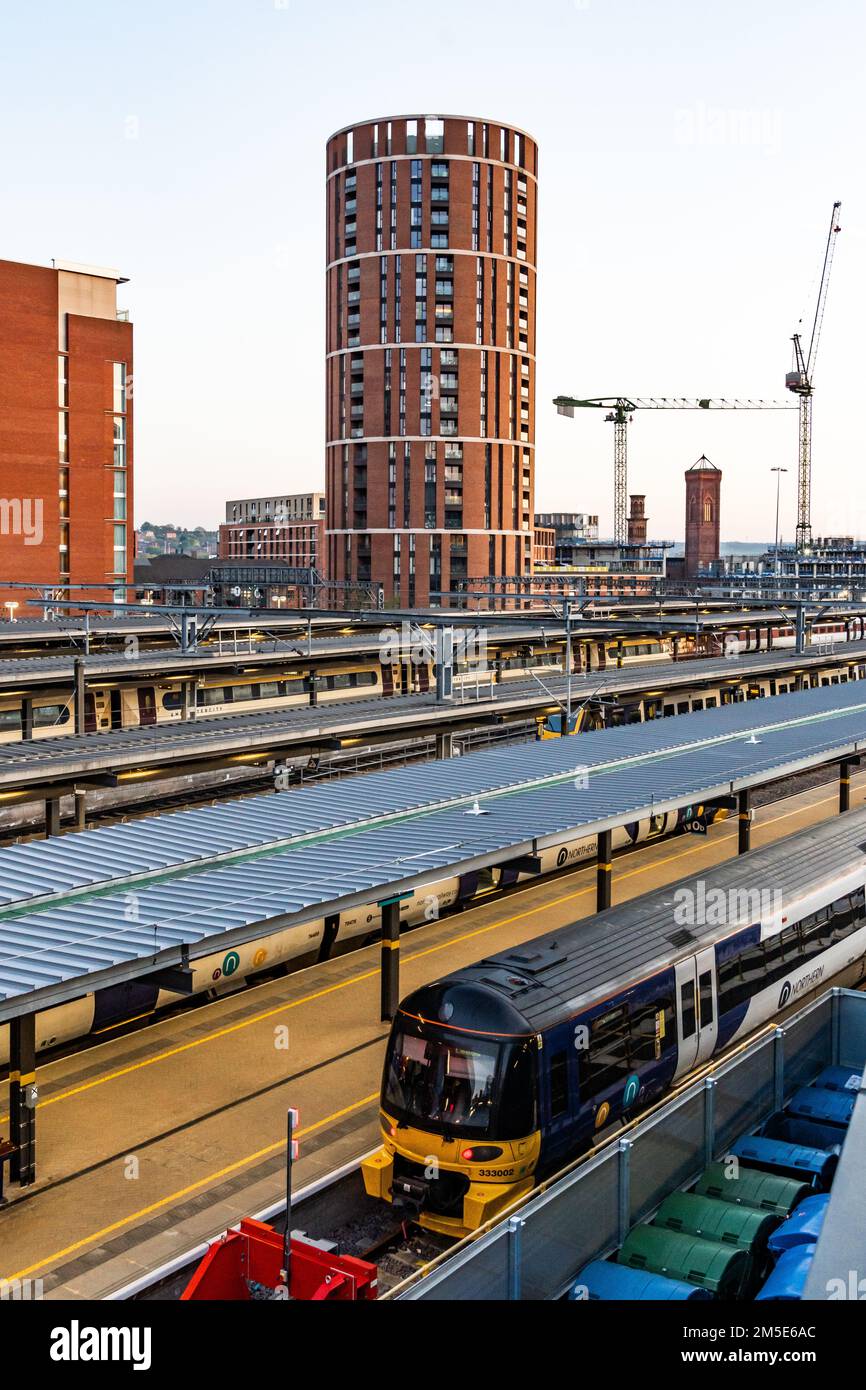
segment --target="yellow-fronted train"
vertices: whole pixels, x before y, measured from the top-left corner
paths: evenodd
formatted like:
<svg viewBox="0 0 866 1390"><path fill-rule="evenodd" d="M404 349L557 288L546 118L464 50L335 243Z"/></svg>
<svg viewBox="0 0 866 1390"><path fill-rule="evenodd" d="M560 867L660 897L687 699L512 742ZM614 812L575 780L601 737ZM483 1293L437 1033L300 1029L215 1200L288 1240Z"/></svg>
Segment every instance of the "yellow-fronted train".
<svg viewBox="0 0 866 1390"><path fill-rule="evenodd" d="M661 889L474 964L414 991L401 1004L390 1033L381 1090L382 1148L362 1164L366 1192L397 1206L422 1225L457 1236L476 1229L620 1124L656 1102L703 1063L833 984L857 985L866 964L866 810L859 810Z"/></svg>

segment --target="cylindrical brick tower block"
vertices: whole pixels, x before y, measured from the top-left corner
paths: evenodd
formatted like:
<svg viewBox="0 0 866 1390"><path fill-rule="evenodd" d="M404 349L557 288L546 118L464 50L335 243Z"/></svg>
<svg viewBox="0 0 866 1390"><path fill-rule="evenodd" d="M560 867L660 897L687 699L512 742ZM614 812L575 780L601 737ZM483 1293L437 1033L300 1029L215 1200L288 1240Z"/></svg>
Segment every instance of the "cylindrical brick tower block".
<svg viewBox="0 0 866 1390"><path fill-rule="evenodd" d="M686 520L684 573L687 578L695 577L701 569L720 557L720 495L722 471L703 455L685 472L686 488Z"/></svg>
<svg viewBox="0 0 866 1390"><path fill-rule="evenodd" d="M365 122L339 131L327 143L327 266L326 545L329 578L382 587L386 602L411 607L447 601L463 579L530 575L534 500L536 203L537 146L516 127L470 118L417 115Z"/></svg>

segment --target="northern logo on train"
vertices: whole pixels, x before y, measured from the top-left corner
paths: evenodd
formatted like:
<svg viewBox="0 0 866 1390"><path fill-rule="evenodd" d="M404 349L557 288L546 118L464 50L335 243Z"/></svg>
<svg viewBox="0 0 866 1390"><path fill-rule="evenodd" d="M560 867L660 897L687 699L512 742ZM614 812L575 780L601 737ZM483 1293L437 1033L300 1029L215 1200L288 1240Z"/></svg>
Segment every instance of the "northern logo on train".
<svg viewBox="0 0 866 1390"><path fill-rule="evenodd" d="M558 852L556 861L557 867L562 867L567 862L568 856L568 852L567 848L563 847Z"/></svg>
<svg viewBox="0 0 866 1390"><path fill-rule="evenodd" d="M640 1089L640 1077L636 1074L631 1074L626 1081L625 1088L623 1094L623 1109L627 1108L636 1102Z"/></svg>
<svg viewBox="0 0 866 1390"><path fill-rule="evenodd" d="M222 965L223 974L228 977L234 974L240 966L240 958L237 952L231 951L225 955Z"/></svg>
<svg viewBox="0 0 866 1390"><path fill-rule="evenodd" d="M790 981L786 981L783 985L779 997L778 1008L783 1008L791 996L792 988Z"/></svg>
<svg viewBox="0 0 866 1390"><path fill-rule="evenodd" d="M265 962L268 953L266 947L259 947L253 956L252 963L254 967L260 967Z"/></svg>

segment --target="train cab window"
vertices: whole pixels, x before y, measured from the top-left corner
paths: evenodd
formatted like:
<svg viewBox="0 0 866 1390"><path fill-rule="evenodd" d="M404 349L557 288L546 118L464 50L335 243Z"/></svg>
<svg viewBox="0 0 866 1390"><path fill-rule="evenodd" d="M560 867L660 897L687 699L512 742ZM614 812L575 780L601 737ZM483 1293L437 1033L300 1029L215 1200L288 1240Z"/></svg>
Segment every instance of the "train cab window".
<svg viewBox="0 0 866 1390"><path fill-rule="evenodd" d="M178 690L168 690L163 693L162 698L162 704L164 709L169 710L175 710L181 708L183 701L183 693Z"/></svg>
<svg viewBox="0 0 866 1390"><path fill-rule="evenodd" d="M698 986L700 1028L702 1029L712 1024L714 1019L713 1000L713 978L711 970L699 975Z"/></svg>
<svg viewBox="0 0 866 1390"><path fill-rule="evenodd" d="M684 1042L694 1035L696 1027L695 993L693 981L686 981L680 987L680 996L682 1027L682 1038Z"/></svg>
<svg viewBox="0 0 866 1390"><path fill-rule="evenodd" d="M69 706L57 704L47 704L33 707L33 728L40 728L57 726L68 722L70 717Z"/></svg>
<svg viewBox="0 0 866 1390"><path fill-rule="evenodd" d="M568 1110L568 1053L564 1051L554 1055L551 1059L550 1068L550 1110L551 1118L555 1118Z"/></svg>

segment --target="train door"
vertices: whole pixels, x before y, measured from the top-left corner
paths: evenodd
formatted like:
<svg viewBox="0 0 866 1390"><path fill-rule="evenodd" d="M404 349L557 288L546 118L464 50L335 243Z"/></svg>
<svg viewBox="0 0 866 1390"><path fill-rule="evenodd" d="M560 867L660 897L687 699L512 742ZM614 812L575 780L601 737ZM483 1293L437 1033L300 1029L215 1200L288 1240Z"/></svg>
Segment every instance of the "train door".
<svg viewBox="0 0 866 1390"><path fill-rule="evenodd" d="M154 687L139 687L138 692L138 702L139 722L141 726L155 725L157 721L155 696Z"/></svg>
<svg viewBox="0 0 866 1390"><path fill-rule="evenodd" d="M390 696L394 693L393 670L391 662L382 662L381 667L382 691L384 696Z"/></svg>
<svg viewBox="0 0 866 1390"><path fill-rule="evenodd" d="M545 1040L545 1045L539 1055L540 1061L542 1110L544 1122L545 1148L554 1158L558 1149L565 1148L570 1142L573 1123L572 1110L577 1104L575 1041L567 1027Z"/></svg>
<svg viewBox="0 0 866 1390"><path fill-rule="evenodd" d="M97 722L95 700L94 694L90 693L85 693L84 700L84 733L94 733L97 728Z"/></svg>
<svg viewBox="0 0 866 1390"><path fill-rule="evenodd" d="M678 1052L675 1079L689 1072L695 1064L698 1051L698 1035L695 960L693 956L676 964L675 970Z"/></svg>
<svg viewBox="0 0 866 1390"><path fill-rule="evenodd" d="M698 1033L697 1063L702 1063L714 1054L718 1032L718 1012L716 982L715 951L713 946L699 952L695 957L696 967L698 1007L697 1029Z"/></svg>
<svg viewBox="0 0 866 1390"><path fill-rule="evenodd" d="M120 689L115 688L110 691L110 726L112 730L123 728L122 701L122 693Z"/></svg>
<svg viewBox="0 0 866 1390"><path fill-rule="evenodd" d="M713 1055L718 1031L715 956L714 948L710 947L676 965L678 1053L675 1079L685 1075L697 1065Z"/></svg>

